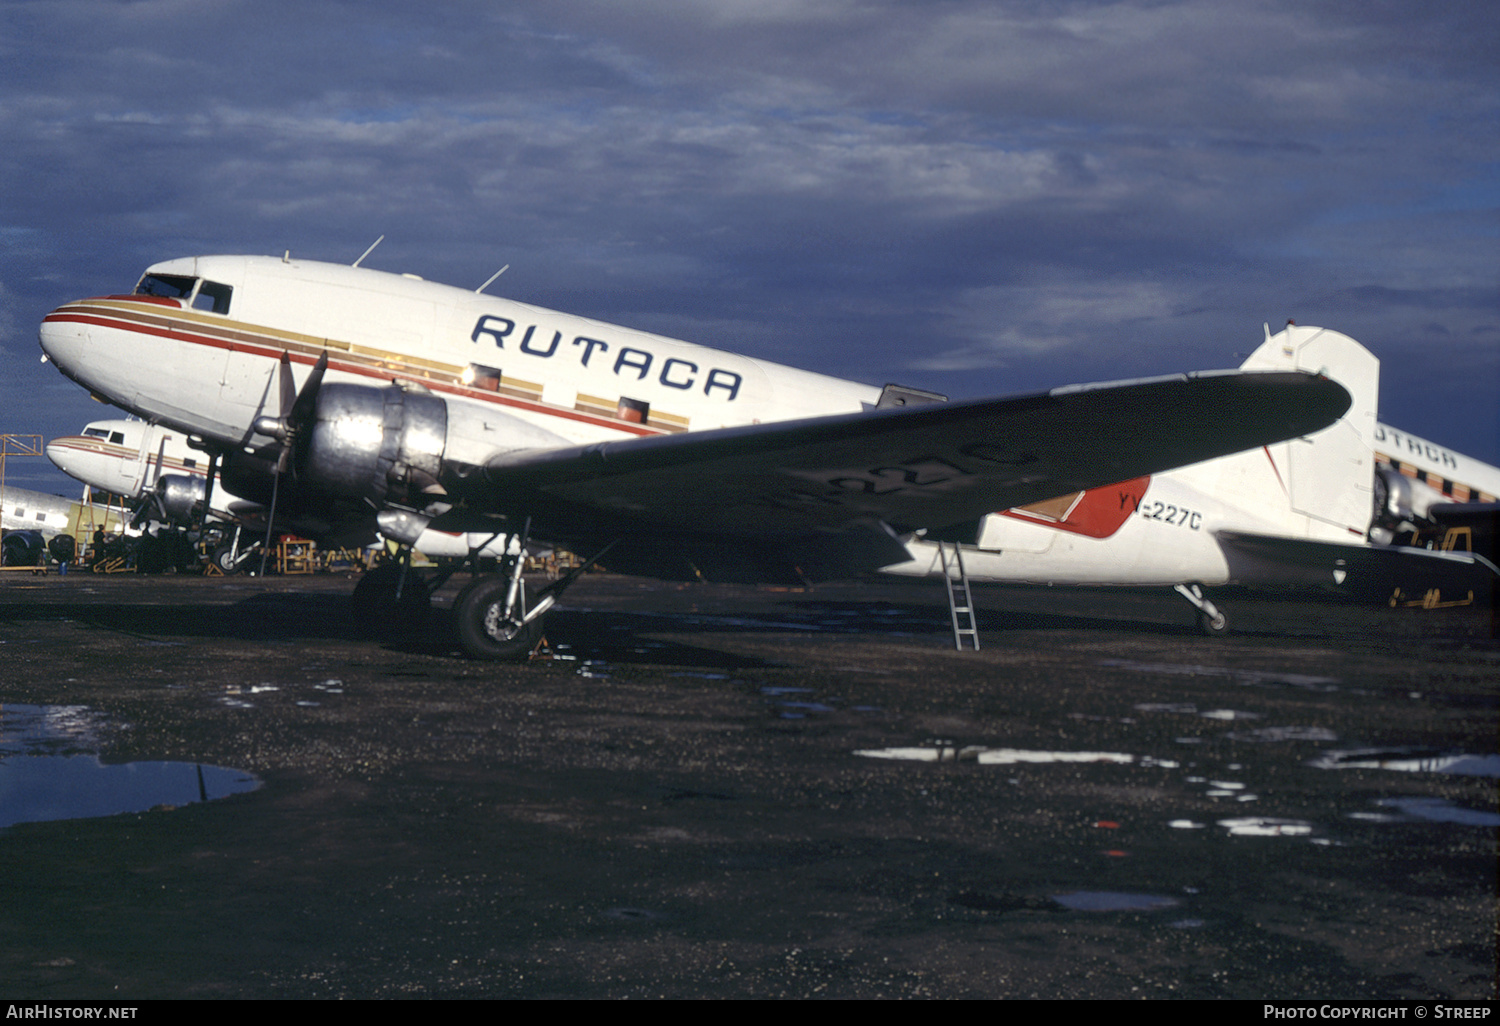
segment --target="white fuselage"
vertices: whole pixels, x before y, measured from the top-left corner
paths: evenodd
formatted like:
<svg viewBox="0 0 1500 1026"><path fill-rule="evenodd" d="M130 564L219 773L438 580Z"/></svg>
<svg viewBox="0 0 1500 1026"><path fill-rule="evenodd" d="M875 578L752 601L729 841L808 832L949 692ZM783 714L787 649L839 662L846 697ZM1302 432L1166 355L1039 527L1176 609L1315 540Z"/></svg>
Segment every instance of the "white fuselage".
<svg viewBox="0 0 1500 1026"><path fill-rule="evenodd" d="M496 448L504 448L505 422L520 421L566 444L858 411L879 399L880 389L404 276L338 265L239 256L190 258L153 265L147 275L209 283L228 291L223 314L184 298L134 295L83 300L57 309L41 325L42 348L61 370L100 397L141 416L229 446L271 442L251 427L258 416L277 413L278 361L286 353L300 381L322 351L330 354L326 380L381 386L394 382L427 389L450 401L493 412L497 423Z"/></svg>
<svg viewBox="0 0 1500 1026"><path fill-rule="evenodd" d="M484 425L482 438L450 438L448 458L478 462L505 450L558 446L858 411L878 401L880 389L414 278L340 265L262 257L224 256L166 261L148 269L146 279L201 283L182 297L137 294L96 298L67 304L44 319L41 346L57 367L97 396L150 421L151 437L112 451L74 437L53 445L88 480L127 495L142 495L162 472L204 476L206 460L193 467L157 451L161 440L194 435L220 446L252 450L273 440L254 431L257 417L278 414L280 362L285 353L300 387L320 353L330 356L325 381L381 386L392 383L436 393L452 405L470 408ZM459 555L490 538L427 531L418 548L430 555Z"/></svg>

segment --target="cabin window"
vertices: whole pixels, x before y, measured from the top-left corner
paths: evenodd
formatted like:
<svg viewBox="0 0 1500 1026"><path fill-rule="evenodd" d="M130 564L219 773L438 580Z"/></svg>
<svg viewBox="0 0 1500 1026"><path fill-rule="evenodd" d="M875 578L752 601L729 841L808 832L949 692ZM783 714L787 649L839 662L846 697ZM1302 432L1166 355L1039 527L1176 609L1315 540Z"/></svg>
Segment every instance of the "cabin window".
<svg viewBox="0 0 1500 1026"><path fill-rule="evenodd" d="M617 407L617 418L623 420L641 424L646 424L649 413L649 403L639 400L621 397Z"/></svg>
<svg viewBox="0 0 1500 1026"><path fill-rule="evenodd" d="M195 469L197 465L197 459L190 457L185 457L183 461L185 469Z"/></svg>
<svg viewBox="0 0 1500 1026"><path fill-rule="evenodd" d="M474 363L470 363L461 375L461 383L473 388L494 391L499 391L502 376L500 369Z"/></svg>
<svg viewBox="0 0 1500 1026"><path fill-rule="evenodd" d="M198 279L188 276L145 274L135 289L135 295L159 296L178 299L187 297L191 294Z"/></svg>
<svg viewBox="0 0 1500 1026"><path fill-rule="evenodd" d="M201 284L192 304L195 309L208 311L218 314L228 314L232 292L232 286L205 280Z"/></svg>

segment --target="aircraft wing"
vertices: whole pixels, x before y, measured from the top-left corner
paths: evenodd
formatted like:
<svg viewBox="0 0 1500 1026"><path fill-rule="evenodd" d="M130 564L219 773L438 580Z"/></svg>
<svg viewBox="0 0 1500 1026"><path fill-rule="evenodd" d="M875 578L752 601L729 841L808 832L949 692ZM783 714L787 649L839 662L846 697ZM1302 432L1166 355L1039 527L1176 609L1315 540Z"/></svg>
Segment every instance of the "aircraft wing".
<svg viewBox="0 0 1500 1026"><path fill-rule="evenodd" d="M938 529L975 520L988 513L1200 461L1320 430L1337 420L1351 403L1347 391L1329 379L1308 374L1228 371L1069 387L1013 398L957 402L498 455L470 479L464 504L494 512L536 516L538 527L559 537L672 536L791 544L791 539L890 535L924 527ZM861 562L874 566L904 558L904 549L877 543L850 554L843 571Z"/></svg>

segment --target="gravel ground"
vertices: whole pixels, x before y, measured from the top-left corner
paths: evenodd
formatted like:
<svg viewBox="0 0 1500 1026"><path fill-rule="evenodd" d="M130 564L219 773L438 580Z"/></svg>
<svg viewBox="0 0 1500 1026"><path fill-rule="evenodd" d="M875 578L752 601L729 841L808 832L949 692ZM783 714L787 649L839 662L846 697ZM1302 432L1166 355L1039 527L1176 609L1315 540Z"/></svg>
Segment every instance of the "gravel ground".
<svg viewBox="0 0 1500 1026"><path fill-rule="evenodd" d="M1496 756L1500 648L1489 608L1403 609L1226 596L1235 634L1203 638L1183 601L1164 593L979 589L983 652L952 652L939 584L876 581L803 591L656 584L602 574L580 581L547 624L552 658L506 667L461 658L441 593L430 622L397 645L361 640L347 619L347 577L221 578L6 575L0 582L0 741L55 720L58 750L98 752L105 764L168 760L248 771L263 783L250 793L98 818L22 823L0 830L0 976L12 998L313 997L977 997L1492 998L1496 996L1496 776L1441 772L1443 755Z"/></svg>

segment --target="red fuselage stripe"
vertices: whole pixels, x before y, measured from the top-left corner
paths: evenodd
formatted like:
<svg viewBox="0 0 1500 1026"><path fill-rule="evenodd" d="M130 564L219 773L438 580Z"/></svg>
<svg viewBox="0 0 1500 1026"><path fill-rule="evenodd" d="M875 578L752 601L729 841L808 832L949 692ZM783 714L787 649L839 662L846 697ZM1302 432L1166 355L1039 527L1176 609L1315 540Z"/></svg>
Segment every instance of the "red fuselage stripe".
<svg viewBox="0 0 1500 1026"><path fill-rule="evenodd" d="M638 436L649 436L667 433L643 425L591 415L445 384L389 368L370 368L333 359L331 349L328 369L384 381L396 377L404 378L436 392L442 392L494 405L518 408L548 416L580 422ZM66 312L56 312L45 317L44 322L80 323L151 335L176 341L234 352L241 352L276 361L285 350L291 362L311 366L316 362L315 358L292 353L286 344L278 345L273 342L250 343L240 339L227 339L140 323L125 316L107 316Z"/></svg>

